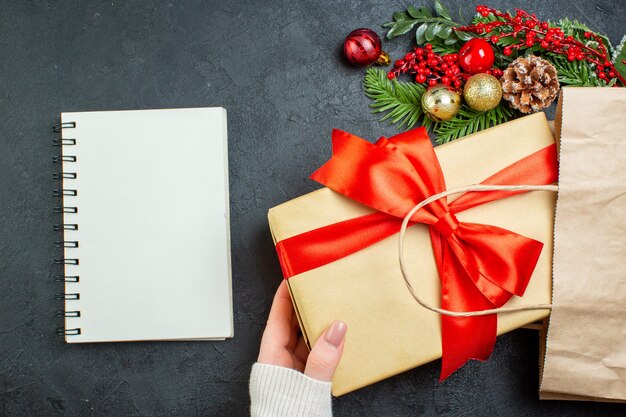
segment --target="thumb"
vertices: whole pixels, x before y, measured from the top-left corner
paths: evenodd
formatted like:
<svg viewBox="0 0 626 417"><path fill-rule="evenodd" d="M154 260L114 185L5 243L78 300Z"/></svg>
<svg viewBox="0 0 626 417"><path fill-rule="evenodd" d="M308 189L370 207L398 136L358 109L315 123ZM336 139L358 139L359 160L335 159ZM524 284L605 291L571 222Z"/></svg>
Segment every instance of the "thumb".
<svg viewBox="0 0 626 417"><path fill-rule="evenodd" d="M312 349L308 357L305 369L304 374L314 379L321 381L331 381L331 380L341 358L343 352L344 340L347 329L347 325L340 321L334 321L318 339Z"/></svg>

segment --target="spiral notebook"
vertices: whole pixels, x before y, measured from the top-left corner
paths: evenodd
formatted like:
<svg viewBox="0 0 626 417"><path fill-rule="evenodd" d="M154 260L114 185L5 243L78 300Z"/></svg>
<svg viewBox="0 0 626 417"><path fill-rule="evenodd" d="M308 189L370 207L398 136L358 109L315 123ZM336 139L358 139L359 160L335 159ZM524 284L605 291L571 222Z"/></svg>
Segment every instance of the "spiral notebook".
<svg viewBox="0 0 626 417"><path fill-rule="evenodd" d="M230 264L226 110L222 108L179 109L61 113L61 123L54 128L61 136L54 141L63 150L54 160L60 168L55 176L59 181L54 194L60 200L56 211L62 213L63 223L55 226L60 239L56 244L63 247L64 256L55 261L64 267L64 274L56 278L64 282L65 290L57 296L66 304L58 315L64 318L65 326L57 331L68 343L161 340L212 340L233 337L233 325Z"/></svg>

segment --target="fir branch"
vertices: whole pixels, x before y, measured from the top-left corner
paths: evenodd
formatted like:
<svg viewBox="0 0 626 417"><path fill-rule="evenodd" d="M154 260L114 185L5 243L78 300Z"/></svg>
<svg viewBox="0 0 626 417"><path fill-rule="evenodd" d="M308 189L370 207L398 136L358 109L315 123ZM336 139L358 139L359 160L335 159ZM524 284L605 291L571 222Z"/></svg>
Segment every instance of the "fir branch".
<svg viewBox="0 0 626 417"><path fill-rule="evenodd" d="M420 123L428 129L434 128L438 143L445 143L453 140L499 124L517 117L519 113L509 108L507 104L502 101L495 109L485 112L479 112L471 109L467 105L463 105L457 116L446 122L436 123L425 116L421 104L421 98L426 89L420 84L409 82L399 82L395 79L389 80L384 70L371 68L366 71L363 85L366 96L375 101L369 106L373 108L373 113L386 113L380 120L387 120L393 124L397 123L399 128L409 129Z"/></svg>
<svg viewBox="0 0 626 417"><path fill-rule="evenodd" d="M421 121L426 127L430 127L431 121L424 118L421 102L421 98L426 88L420 84L409 82L399 82L396 80L388 80L385 70L371 68L366 71L363 84L365 95L375 101L369 106L374 109L372 113L381 113L388 112L379 120L383 121L388 119L391 124L399 123L397 127L402 127L406 125L407 130L413 127Z"/></svg>
<svg viewBox="0 0 626 417"><path fill-rule="evenodd" d="M561 84L574 86L591 87L604 87L608 85L604 80L599 79L591 68L590 64L585 61L568 61L565 56L549 53L543 57L553 64L557 71L557 76Z"/></svg>
<svg viewBox="0 0 626 417"><path fill-rule="evenodd" d="M501 102L496 108L485 112L479 112L472 109L464 104L458 114L452 119L446 122L437 124L434 131L437 137L437 143L440 144L446 143L458 138L492 127L517 117L518 113L509 107L505 102Z"/></svg>
<svg viewBox="0 0 626 417"><path fill-rule="evenodd" d="M626 41L626 36L624 36L619 45L615 49L613 56L613 63L615 67L615 70L619 72L622 76L622 77L626 78L626 49L624 45Z"/></svg>

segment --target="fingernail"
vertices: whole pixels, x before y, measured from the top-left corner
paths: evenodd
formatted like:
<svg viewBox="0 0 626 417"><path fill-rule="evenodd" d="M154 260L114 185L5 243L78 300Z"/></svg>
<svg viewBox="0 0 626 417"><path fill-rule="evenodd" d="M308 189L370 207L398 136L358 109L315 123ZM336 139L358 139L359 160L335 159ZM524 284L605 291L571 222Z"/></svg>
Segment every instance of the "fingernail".
<svg viewBox="0 0 626 417"><path fill-rule="evenodd" d="M338 321L334 321L330 327L327 331L325 335L325 340L330 344L335 347L339 347L344 339L347 330L347 326L344 322Z"/></svg>

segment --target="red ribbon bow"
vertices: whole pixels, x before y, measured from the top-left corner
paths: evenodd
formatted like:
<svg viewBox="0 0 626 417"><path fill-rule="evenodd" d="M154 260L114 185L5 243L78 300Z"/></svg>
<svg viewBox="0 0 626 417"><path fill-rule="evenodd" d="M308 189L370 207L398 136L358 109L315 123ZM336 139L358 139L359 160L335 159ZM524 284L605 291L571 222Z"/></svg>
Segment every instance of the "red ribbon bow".
<svg viewBox="0 0 626 417"><path fill-rule="evenodd" d="M446 189L439 163L425 129L418 128L372 144L347 132L332 130L333 157L310 177L316 181L354 200L373 208L378 212L319 228L278 242L276 246L285 278L316 268L346 256L397 233L406 214L421 201ZM441 305L443 309L458 311L482 310L500 307L514 295L523 296L542 249L542 243L495 226L458 222L455 213L495 200L523 192L494 191L464 194L450 204L444 199L436 200L414 214L410 221L428 224L432 246L442 285ZM496 315L460 318L442 315L442 362L441 381L470 359L487 359L495 344L497 321ZM553 144L522 159L485 180L482 184L499 185L525 184L544 185L557 182L556 148Z"/></svg>

